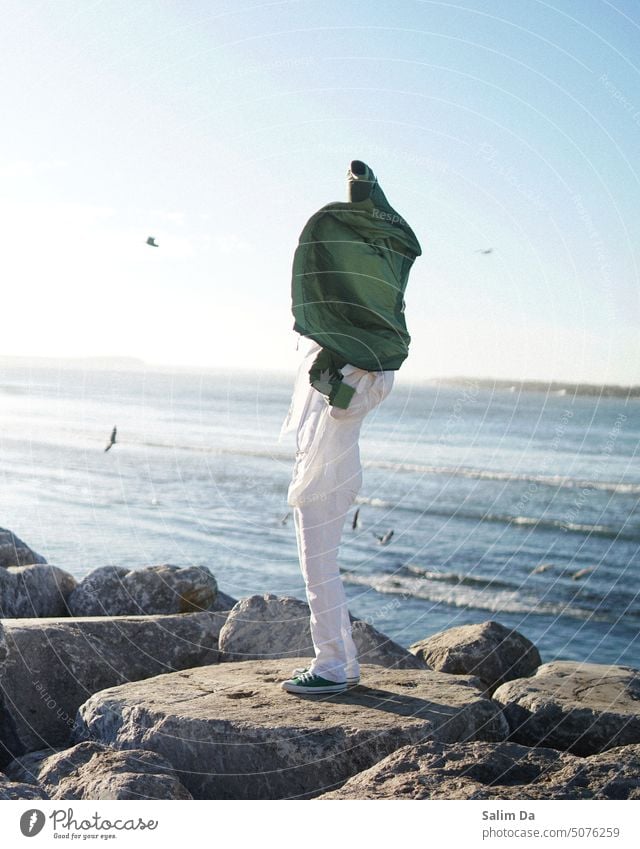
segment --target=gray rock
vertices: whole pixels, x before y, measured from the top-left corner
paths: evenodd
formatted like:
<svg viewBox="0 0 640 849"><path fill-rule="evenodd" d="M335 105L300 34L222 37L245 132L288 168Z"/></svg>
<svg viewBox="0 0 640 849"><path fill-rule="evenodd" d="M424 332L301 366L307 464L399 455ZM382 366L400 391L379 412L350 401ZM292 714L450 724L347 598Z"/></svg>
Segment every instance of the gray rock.
<svg viewBox="0 0 640 849"><path fill-rule="evenodd" d="M253 596L243 599L232 609L220 634L220 649L223 653L223 659L232 661L292 657L313 657L314 653L309 624L310 611L308 605L298 599L267 594ZM352 632L361 663L374 664L389 668L410 669L427 669L426 664L369 624L352 618Z"/></svg>
<svg viewBox="0 0 640 849"><path fill-rule="evenodd" d="M45 558L33 551L31 548L8 529L0 528L0 568L46 563Z"/></svg>
<svg viewBox="0 0 640 849"><path fill-rule="evenodd" d="M180 567L166 564L134 570L113 566L100 567L94 570L81 581L68 600L69 610L73 616L110 616L167 614L204 611L215 605L217 591L216 579L206 567Z"/></svg>
<svg viewBox="0 0 640 849"><path fill-rule="evenodd" d="M4 768L5 775L13 781L38 785L38 778L42 763L46 758L65 750L48 747L44 749L24 754L10 761Z"/></svg>
<svg viewBox="0 0 640 849"><path fill-rule="evenodd" d="M0 623L0 668L8 655L8 649L5 632L3 625L1 620Z"/></svg>
<svg viewBox="0 0 640 849"><path fill-rule="evenodd" d="M33 620L4 620L4 631L8 651L0 670L0 765L13 757L48 746L56 747L68 745L78 707L94 693L107 687L171 671L218 662L217 635L226 615L206 612L170 616Z"/></svg>
<svg viewBox="0 0 640 849"><path fill-rule="evenodd" d="M209 606L208 610L216 612L229 611L238 603L238 600L218 590L217 595L214 602Z"/></svg>
<svg viewBox="0 0 640 849"><path fill-rule="evenodd" d="M0 772L0 801L11 800L28 800L32 799L45 800L49 798L45 792L39 787L35 785L16 782L9 779Z"/></svg>
<svg viewBox="0 0 640 849"><path fill-rule="evenodd" d="M171 765L155 753L143 750L118 751L94 742L85 741L68 749L43 757L37 767L36 781L48 794L50 799L56 800L179 799L192 799L191 795L178 779Z"/></svg>
<svg viewBox="0 0 640 849"><path fill-rule="evenodd" d="M122 613L132 602L124 588L123 583L124 578L131 570L126 567L109 565L92 569L77 585L67 602L70 614L77 617L112 615L126 615Z"/></svg>
<svg viewBox="0 0 640 849"><path fill-rule="evenodd" d="M76 586L75 577L54 565L38 564L0 569L0 616L7 618L40 617L54 617L67 615L67 598Z"/></svg>
<svg viewBox="0 0 640 849"><path fill-rule="evenodd" d="M539 667L534 677L515 680L502 685L493 695L493 699L502 706L511 729L510 740L529 746L545 746L582 755L589 755L617 747L640 742L640 672L629 667L564 661L557 661Z"/></svg>
<svg viewBox="0 0 640 849"><path fill-rule="evenodd" d="M180 779L196 799L271 799L311 797L331 788L404 745L430 739L452 742L471 739L502 740L508 730L501 712L491 700L483 697L473 679L424 670L393 670L371 665L363 667L363 679L371 684L327 697L299 697L284 693L279 684L303 658L285 660L251 661L192 669L106 690L91 697L79 710L76 738L92 739L120 749L142 748L157 752L173 765Z"/></svg>
<svg viewBox="0 0 640 849"><path fill-rule="evenodd" d="M470 674L478 676L491 691L506 681L531 675L541 663L540 655L534 644L518 632L493 621L456 627L436 634L411 646L410 650L434 669L454 674Z"/></svg>
<svg viewBox="0 0 640 849"><path fill-rule="evenodd" d="M585 758L544 748L528 748L512 743L490 743L478 742L447 744L429 742L421 745L403 747L372 767L348 780L340 789L323 795L322 799L484 799L504 800L565 799L611 799L622 800L640 798L640 746L627 746Z"/></svg>

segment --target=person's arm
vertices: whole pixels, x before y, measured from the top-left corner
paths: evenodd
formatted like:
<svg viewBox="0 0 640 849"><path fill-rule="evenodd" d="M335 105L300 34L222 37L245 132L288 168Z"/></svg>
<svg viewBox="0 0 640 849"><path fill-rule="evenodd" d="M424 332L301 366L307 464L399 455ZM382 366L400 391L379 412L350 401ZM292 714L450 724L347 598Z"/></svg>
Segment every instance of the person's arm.
<svg viewBox="0 0 640 849"><path fill-rule="evenodd" d="M343 384L350 386L355 391L347 408L343 409L335 406L329 408L329 415L333 418L341 420L347 420L364 417L384 400L392 389L394 378L394 372L389 371L379 372L371 372L358 369L344 377Z"/></svg>
<svg viewBox="0 0 640 849"><path fill-rule="evenodd" d="M318 354L313 363L309 372L309 377L311 385L325 396L330 406L340 408L348 408L355 390L343 381L343 376L340 369L346 365L346 360L323 348Z"/></svg>

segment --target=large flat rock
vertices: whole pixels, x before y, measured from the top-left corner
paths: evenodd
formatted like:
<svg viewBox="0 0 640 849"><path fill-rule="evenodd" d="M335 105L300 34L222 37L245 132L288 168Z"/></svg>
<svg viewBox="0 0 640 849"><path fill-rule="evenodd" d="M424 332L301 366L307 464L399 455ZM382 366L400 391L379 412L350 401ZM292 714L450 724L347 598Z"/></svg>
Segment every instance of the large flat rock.
<svg viewBox="0 0 640 849"><path fill-rule="evenodd" d="M167 616L105 617L5 620L0 631L0 765L12 757L49 746L57 747L68 745L77 709L93 693L117 684L151 677L159 674L218 661L217 636L227 614L207 612Z"/></svg>
<svg viewBox="0 0 640 849"><path fill-rule="evenodd" d="M244 598L232 609L220 635L220 649L223 654L222 659L232 661L294 657L306 657L303 665L307 666L314 655L314 649L310 631L310 610L307 604L296 598L264 594ZM427 669L425 662L367 623L351 617L353 637L360 663L381 665L388 668Z"/></svg>
<svg viewBox="0 0 640 849"><path fill-rule="evenodd" d="M528 746L545 746L585 756L616 747L640 742L640 671L629 667L565 661L558 661L540 666L533 677L510 681L498 688L492 698L502 706L511 729L510 740Z"/></svg>
<svg viewBox="0 0 640 849"><path fill-rule="evenodd" d="M478 742L447 744L431 742L420 745L403 747L369 769L353 777L338 790L322 795L322 799L476 799L516 800L535 799L640 799L640 745L625 746L585 758L545 748L529 748L513 743L490 743Z"/></svg>
<svg viewBox="0 0 640 849"><path fill-rule="evenodd" d="M160 754L175 768L180 779L196 799L272 799L310 797L330 789L404 745L430 739L452 742L471 739L502 740L508 729L499 707L481 694L478 680L425 670L390 670L368 664L362 668L364 684L339 695L299 697L285 693L279 685L304 658L285 660L228 663L188 670L106 690L93 696L80 708L76 739L86 738L119 748L146 749Z"/></svg>

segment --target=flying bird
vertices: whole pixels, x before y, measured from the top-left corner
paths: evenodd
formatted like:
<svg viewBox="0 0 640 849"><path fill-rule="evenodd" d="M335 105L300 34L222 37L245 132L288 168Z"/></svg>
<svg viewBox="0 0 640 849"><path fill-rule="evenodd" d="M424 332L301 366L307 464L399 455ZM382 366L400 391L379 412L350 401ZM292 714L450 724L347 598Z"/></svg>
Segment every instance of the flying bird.
<svg viewBox="0 0 640 849"><path fill-rule="evenodd" d="M113 430L112 430L109 443L104 450L106 452L110 450L110 449L116 442L117 427L114 426Z"/></svg>
<svg viewBox="0 0 640 849"><path fill-rule="evenodd" d="M480 253L484 255L488 255L492 253L493 252L493 248L488 248L490 249L480 249L475 251L476 253Z"/></svg>
<svg viewBox="0 0 640 849"><path fill-rule="evenodd" d="M374 536L378 539L380 545L385 545L389 543L394 534L394 530L391 530L383 535L379 535L374 532Z"/></svg>
<svg viewBox="0 0 640 849"><path fill-rule="evenodd" d="M290 518L291 514L292 513L288 512L280 519L280 524L283 526L287 524L288 519Z"/></svg>
<svg viewBox="0 0 640 849"><path fill-rule="evenodd" d="M353 518L352 525L352 530L356 530L359 526L359 518L360 508L358 508L355 513Z"/></svg>
<svg viewBox="0 0 640 849"><path fill-rule="evenodd" d="M159 247L158 243L156 242L155 237L151 236L150 235L147 239L146 244L155 247Z"/></svg>

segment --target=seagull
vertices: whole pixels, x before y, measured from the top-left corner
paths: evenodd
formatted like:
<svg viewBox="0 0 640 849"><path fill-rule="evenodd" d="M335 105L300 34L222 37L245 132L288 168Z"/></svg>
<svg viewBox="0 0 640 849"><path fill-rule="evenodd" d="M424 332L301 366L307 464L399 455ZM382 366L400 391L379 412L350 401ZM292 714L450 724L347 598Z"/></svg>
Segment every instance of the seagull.
<svg viewBox="0 0 640 849"><path fill-rule="evenodd" d="M488 255L492 253L493 252L493 248L488 248L490 249L480 249L475 251L476 253L480 253L484 255Z"/></svg>
<svg viewBox="0 0 640 849"><path fill-rule="evenodd" d="M112 430L109 443L104 450L106 452L110 450L110 449L116 442L117 427L114 426L113 430Z"/></svg>
<svg viewBox="0 0 640 849"><path fill-rule="evenodd" d="M147 239L146 244L155 247L159 247L155 239L155 237L151 236L150 235Z"/></svg>
<svg viewBox="0 0 640 849"><path fill-rule="evenodd" d="M359 518L360 508L358 508L355 513L353 518L352 525L352 530L356 530L359 526Z"/></svg>
<svg viewBox="0 0 640 849"><path fill-rule="evenodd" d="M391 530L381 536L374 532L374 536L378 539L380 545L385 545L389 543L394 534L394 530Z"/></svg>

